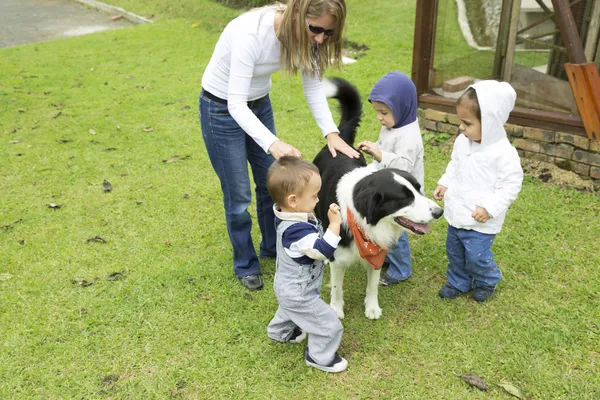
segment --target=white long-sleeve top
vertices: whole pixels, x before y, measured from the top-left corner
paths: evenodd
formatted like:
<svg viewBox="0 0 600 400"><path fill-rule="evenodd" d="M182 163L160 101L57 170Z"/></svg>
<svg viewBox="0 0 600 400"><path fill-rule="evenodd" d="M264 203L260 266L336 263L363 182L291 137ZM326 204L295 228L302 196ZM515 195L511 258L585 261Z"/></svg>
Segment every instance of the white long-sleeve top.
<svg viewBox="0 0 600 400"><path fill-rule="evenodd" d="M424 150L420 128L417 119L415 121L402 127L389 129L382 126L378 139L376 143L382 152L382 158L380 162L372 160L377 169L390 168L397 168L408 172L414 176L421 185L421 193L425 194L424 187Z"/></svg>
<svg viewBox="0 0 600 400"><path fill-rule="evenodd" d="M509 206L516 198L522 187L523 174L518 153L507 138L504 125L515 103L516 93L508 83L493 81L482 81L471 86L476 90L481 112L482 136L481 143L472 141L462 134L457 137L452 152L451 160L438 184L448 188L444 196L444 215L449 224L456 228L467 229L489 234L500 233ZM477 205L484 208L492 218L482 224L471 217Z"/></svg>
<svg viewBox="0 0 600 400"><path fill-rule="evenodd" d="M245 13L234 19L226 26L217 43L215 49L202 77L202 87L217 97L227 100L229 113L245 132L266 152L278 138L264 126L248 107L247 102L261 98L268 94L272 86L271 75L280 69L280 43L275 34L274 20L276 11L276 7L266 7ZM305 97L317 124L324 135L339 131L332 117L320 79L301 74Z"/></svg>

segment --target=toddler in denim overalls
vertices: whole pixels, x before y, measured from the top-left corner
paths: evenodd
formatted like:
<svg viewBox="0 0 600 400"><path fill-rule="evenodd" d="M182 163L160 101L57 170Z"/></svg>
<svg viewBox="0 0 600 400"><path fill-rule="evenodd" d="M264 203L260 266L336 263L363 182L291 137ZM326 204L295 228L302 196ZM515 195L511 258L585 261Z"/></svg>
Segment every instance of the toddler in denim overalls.
<svg viewBox="0 0 600 400"><path fill-rule="evenodd" d="M274 281L274 289L279 305L277 312L267 328L268 337L275 341L285 343L299 343L308 335L308 346L305 351L305 360L308 365L327 372L341 372L347 368L347 361L336 354L341 342L343 327L335 312L320 296L325 261L332 256L340 240L339 233L341 222L340 206L331 203L328 214L330 224L325 234L320 223L312 212L318 201L318 195L321 185L321 179L317 168L311 163L296 157L284 156L272 164L267 176L267 185L275 203L274 208L277 237L277 263Z"/></svg>

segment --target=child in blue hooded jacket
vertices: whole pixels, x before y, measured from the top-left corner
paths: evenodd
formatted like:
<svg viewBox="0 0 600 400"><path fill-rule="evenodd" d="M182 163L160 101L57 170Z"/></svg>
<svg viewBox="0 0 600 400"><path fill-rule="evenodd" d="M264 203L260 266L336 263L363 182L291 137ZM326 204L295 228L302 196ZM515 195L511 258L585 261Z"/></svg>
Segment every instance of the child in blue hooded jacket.
<svg viewBox="0 0 600 400"><path fill-rule="evenodd" d="M424 194L424 150L421 133L417 117L417 109L418 105L416 87L407 75L398 71L394 71L387 74L375 84L368 99L375 111L377 119L382 125L377 142L363 141L358 144L359 149L369 154L374 158L372 163L377 169L390 168L397 168L408 172L414 176L421 186L420 191ZM388 265L387 271L380 279L380 285L385 286L393 285L409 278L412 274L412 268L408 238L405 231L397 243L389 249L385 261Z"/></svg>

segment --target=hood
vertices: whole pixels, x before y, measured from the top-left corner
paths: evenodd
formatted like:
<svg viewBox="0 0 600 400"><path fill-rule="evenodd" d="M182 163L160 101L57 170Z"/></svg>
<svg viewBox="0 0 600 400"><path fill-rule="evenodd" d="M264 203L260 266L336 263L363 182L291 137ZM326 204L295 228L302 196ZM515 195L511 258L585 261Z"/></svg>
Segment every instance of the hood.
<svg viewBox="0 0 600 400"><path fill-rule="evenodd" d="M378 81L374 86L368 98L369 102L376 101L383 103L391 109L394 118L395 124L393 128L399 128L414 122L417 118L417 100L416 87L410 78L404 73L398 71L394 71L387 74Z"/></svg>
<svg viewBox="0 0 600 400"><path fill-rule="evenodd" d="M504 129L504 125L508 119L510 113L514 108L517 95L515 91L509 83L492 80L486 80L475 83L471 87L476 91L481 113L481 122L482 134L481 145L488 145L496 142L507 137L506 132Z"/></svg>

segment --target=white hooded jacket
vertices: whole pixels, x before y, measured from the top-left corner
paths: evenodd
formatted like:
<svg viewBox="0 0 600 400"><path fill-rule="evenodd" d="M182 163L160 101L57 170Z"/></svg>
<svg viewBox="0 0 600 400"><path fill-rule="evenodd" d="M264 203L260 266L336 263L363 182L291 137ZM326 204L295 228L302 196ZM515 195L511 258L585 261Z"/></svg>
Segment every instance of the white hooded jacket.
<svg viewBox="0 0 600 400"><path fill-rule="evenodd" d="M438 183L447 188L444 197L445 208L444 215L449 224L456 228L474 230L482 233L493 234L500 232L509 206L517 197L522 185L523 174L518 153L508 140L504 126L516 102L516 93L508 83L491 80L477 82L471 86L476 91L481 113L482 140L480 144L470 140L461 133L455 141L450 162ZM486 223L479 223L471 216L477 205L484 208L491 217Z"/></svg>

